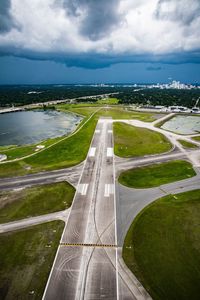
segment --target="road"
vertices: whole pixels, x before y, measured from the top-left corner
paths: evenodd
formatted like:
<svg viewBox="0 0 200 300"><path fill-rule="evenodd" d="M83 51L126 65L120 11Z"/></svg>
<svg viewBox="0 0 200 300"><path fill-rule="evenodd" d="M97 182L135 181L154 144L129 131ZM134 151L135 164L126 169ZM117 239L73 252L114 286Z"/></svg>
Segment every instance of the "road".
<svg viewBox="0 0 200 300"><path fill-rule="evenodd" d="M30 187L35 185L39 185L57 182L65 181L65 180L72 184L75 188L77 186L83 166L83 163L82 163L78 165L70 168L51 171L43 172L35 174L30 174L28 175L11 178L6 178L0 179L0 189L3 190L9 190L21 188Z"/></svg>
<svg viewBox="0 0 200 300"><path fill-rule="evenodd" d="M33 217L28 218L3 224L0 224L0 233L4 233L8 232L23 229L32 226L48 222L56 220L61 220L66 221L67 218L69 213L70 209L66 209L68 210L57 212L56 212L44 215Z"/></svg>

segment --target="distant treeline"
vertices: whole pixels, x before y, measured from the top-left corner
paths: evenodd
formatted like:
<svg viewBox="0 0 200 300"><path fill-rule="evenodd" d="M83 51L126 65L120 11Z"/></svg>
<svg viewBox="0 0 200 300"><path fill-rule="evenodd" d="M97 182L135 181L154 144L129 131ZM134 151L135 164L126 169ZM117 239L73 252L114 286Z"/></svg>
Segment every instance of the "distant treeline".
<svg viewBox="0 0 200 300"><path fill-rule="evenodd" d="M34 104L34 103L51 101L58 100L71 99L80 97L85 96L90 96L94 95L110 93L117 92L121 89L118 87L102 87L82 86L66 85L62 86L46 85L40 86L0 86L0 107L13 106L11 105L17 106L29 104Z"/></svg>
<svg viewBox="0 0 200 300"><path fill-rule="evenodd" d="M127 87L117 86L113 87L109 86L104 87L86 86L88 85L82 86L66 85L60 86L50 85L35 86L0 86L0 107L12 106L12 105L16 106L49 101L71 99L85 96L85 99L77 100L83 102L95 102L99 99L93 99L87 98L88 96L119 92L119 94L114 96L119 99L119 104L133 104L154 105L171 106L176 105L180 106L193 107L200 96L200 89L184 90L177 90L173 89L169 90L151 89L141 89L137 90L132 87Z"/></svg>
<svg viewBox="0 0 200 300"><path fill-rule="evenodd" d="M135 91L131 90L123 92L119 97L119 103L124 104L137 104L150 105L173 106L185 106L191 108L194 106L197 100L200 96L200 89L184 90L178 90L172 89L168 90L152 89L142 89L138 91ZM199 104L200 106L200 102L199 100Z"/></svg>

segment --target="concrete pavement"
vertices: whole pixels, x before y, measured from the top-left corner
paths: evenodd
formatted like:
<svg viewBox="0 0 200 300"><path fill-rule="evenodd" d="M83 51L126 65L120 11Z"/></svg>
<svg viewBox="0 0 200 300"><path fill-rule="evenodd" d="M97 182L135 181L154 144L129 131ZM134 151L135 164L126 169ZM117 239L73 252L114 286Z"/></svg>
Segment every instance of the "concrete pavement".
<svg viewBox="0 0 200 300"><path fill-rule="evenodd" d="M2 224L0 224L0 233L4 233L12 231L19 230L32 226L48 222L56 220L63 220L65 223L68 216L70 209L66 209L68 210L52 213L48 214L34 217L32 217L11 222Z"/></svg>
<svg viewBox="0 0 200 300"><path fill-rule="evenodd" d="M0 189L3 190L9 190L28 187L45 184L64 181L66 180L67 181L75 187L77 186L83 166L83 163L80 164L76 166L64 169L56 170L52 171L42 172L35 174L31 174L23 176L20 176L12 178L4 178L0 179Z"/></svg>

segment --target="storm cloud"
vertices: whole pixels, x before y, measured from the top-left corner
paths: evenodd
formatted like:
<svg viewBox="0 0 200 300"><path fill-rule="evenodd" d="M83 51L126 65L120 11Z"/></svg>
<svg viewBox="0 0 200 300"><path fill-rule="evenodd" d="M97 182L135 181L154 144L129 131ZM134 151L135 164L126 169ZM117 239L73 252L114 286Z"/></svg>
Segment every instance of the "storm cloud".
<svg viewBox="0 0 200 300"><path fill-rule="evenodd" d="M63 6L65 9L68 16L72 16L80 19L80 33L92 40L96 40L105 36L120 23L120 19L119 6L120 0L103 0L99 1L89 0L63 0Z"/></svg>
<svg viewBox="0 0 200 300"><path fill-rule="evenodd" d="M188 26L189 25L193 22L195 22L200 16L200 1L198 0L194 0L190 1L186 0L160 0L158 3L156 11L156 15L159 19L163 19L170 20L176 22L180 22Z"/></svg>
<svg viewBox="0 0 200 300"><path fill-rule="evenodd" d="M84 68L94 68L103 67L121 62L136 62L140 61L153 62L169 62L173 63L192 62L200 62L200 0L98 0L30 0L0 0L0 55L10 55L32 59L52 60L67 64L69 66L80 66Z"/></svg>
<svg viewBox="0 0 200 300"><path fill-rule="evenodd" d="M14 22L10 12L11 4L11 0L1 0L0 3L0 34L6 33L6 32L10 31L13 26L14 26Z"/></svg>

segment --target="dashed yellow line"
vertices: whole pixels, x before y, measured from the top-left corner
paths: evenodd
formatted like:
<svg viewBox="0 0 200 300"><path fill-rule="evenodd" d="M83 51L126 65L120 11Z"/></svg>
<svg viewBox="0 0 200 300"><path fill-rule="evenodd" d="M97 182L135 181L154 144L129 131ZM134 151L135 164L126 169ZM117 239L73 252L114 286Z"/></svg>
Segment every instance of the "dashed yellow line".
<svg viewBox="0 0 200 300"><path fill-rule="evenodd" d="M94 244L78 243L60 243L60 246L78 247L96 247L105 248L103 247L112 248L117 248L117 245L111 244Z"/></svg>

